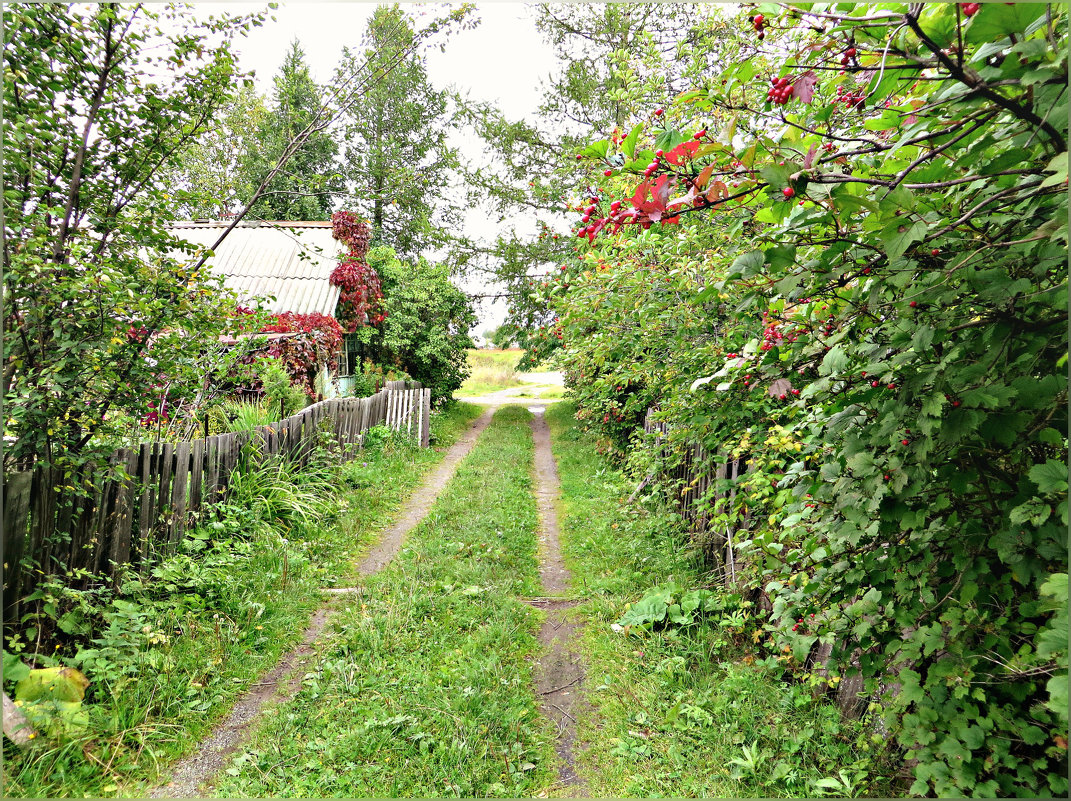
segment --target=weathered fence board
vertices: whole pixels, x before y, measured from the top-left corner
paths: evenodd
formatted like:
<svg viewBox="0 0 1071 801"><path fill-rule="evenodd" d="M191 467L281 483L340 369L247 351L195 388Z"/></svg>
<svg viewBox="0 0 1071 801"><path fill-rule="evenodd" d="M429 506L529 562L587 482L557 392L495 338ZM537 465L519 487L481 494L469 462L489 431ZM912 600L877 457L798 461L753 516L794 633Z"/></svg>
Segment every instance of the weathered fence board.
<svg viewBox="0 0 1071 801"><path fill-rule="evenodd" d="M248 432L229 433L178 443L143 443L135 448L116 451L98 475L77 473L61 474L41 465L4 476L4 621L18 619L19 599L26 596L41 577L78 567L113 576L118 565L137 565L153 547L172 546L183 538L193 516L226 501L233 473L243 456L243 446L254 442L260 460L278 455L304 465L317 445L322 423L332 433L343 457L351 456L362 443L365 430L384 423L417 439L423 447L430 442L430 391L415 382L392 381L372 397L335 399L315 403L287 418ZM35 565L32 570L22 570L22 563Z"/></svg>

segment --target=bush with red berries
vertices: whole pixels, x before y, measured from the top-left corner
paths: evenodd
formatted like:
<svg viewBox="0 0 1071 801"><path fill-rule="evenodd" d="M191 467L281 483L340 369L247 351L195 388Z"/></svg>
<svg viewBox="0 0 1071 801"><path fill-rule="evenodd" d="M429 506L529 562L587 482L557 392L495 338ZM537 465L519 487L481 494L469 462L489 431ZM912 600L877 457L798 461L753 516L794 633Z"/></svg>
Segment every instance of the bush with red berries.
<svg viewBox="0 0 1071 801"><path fill-rule="evenodd" d="M832 643L834 670L857 671L914 775L910 793L922 795L1067 795L1067 133L1066 8L1004 3L854 6L852 11L785 9L773 27L759 14L749 24L767 39L768 54L757 52L751 34L735 45L751 59L724 63L717 80L686 88L652 128L650 110L636 117L646 137L589 145L586 197L569 287L545 295L563 330L565 373L581 419L645 477L657 459L683 458L694 444L749 460L744 478L715 480L699 508L734 536L734 575L771 600L770 637L804 661L819 643ZM672 427L650 451L638 433L648 407ZM725 568L724 537L701 536L713 564ZM823 613L801 627L800 612L817 607ZM667 482L669 498L697 491Z"/></svg>

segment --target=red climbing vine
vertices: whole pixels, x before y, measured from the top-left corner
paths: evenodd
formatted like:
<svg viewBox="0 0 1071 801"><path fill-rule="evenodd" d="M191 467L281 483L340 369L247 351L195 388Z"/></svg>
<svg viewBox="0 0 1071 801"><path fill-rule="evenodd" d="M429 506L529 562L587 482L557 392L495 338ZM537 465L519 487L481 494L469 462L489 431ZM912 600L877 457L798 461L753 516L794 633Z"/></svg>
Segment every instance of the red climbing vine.
<svg viewBox="0 0 1071 801"><path fill-rule="evenodd" d="M382 305L382 288L378 274L367 262L365 258L370 240L370 231L367 224L359 219L354 212L338 211L332 217L334 238L349 247L348 253L332 273L330 279L331 284L341 289L337 315L345 331L354 332L358 326L381 323L387 317Z"/></svg>

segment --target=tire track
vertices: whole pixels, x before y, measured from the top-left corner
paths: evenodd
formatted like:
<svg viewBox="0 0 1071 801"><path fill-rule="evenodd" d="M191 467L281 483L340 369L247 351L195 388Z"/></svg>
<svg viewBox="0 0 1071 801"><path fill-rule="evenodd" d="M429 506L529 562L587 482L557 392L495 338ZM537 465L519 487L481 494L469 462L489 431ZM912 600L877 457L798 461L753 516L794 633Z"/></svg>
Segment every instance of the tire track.
<svg viewBox="0 0 1071 801"><path fill-rule="evenodd" d="M196 752L177 763L166 783L157 786L148 796L152 798L192 798L211 789L211 781L224 766L228 758L248 739L266 707L279 705L294 697L301 688L302 677L315 654L314 645L331 617L347 595L357 592L358 588L333 589L328 601L314 614L300 644L282 657L276 666L239 697L231 711L201 743ZM385 531L377 543L356 568L361 577L372 575L389 563L400 550L406 535L426 517L438 496L457 470L458 465L473 448L478 438L487 427L497 407L489 406L476 420L466 434L451 446L443 460L406 502L402 516Z"/></svg>
<svg viewBox="0 0 1071 801"><path fill-rule="evenodd" d="M559 769L559 786L569 788L569 797L588 797L586 785L576 772L574 750L576 735L576 716L583 705L581 692L585 676L582 662L575 648L575 632L579 625L569 611L580 602L556 596L569 591L572 578L561 556L559 540L559 527L555 502L560 492L560 484L550 442L550 432L542 410L529 407L534 413L531 423L535 448L534 457L535 493L540 523L540 575L543 590L547 597L528 601L534 606L546 610L547 616L538 636L544 650L535 667L535 679L543 714L553 722L557 729L556 751L561 763Z"/></svg>

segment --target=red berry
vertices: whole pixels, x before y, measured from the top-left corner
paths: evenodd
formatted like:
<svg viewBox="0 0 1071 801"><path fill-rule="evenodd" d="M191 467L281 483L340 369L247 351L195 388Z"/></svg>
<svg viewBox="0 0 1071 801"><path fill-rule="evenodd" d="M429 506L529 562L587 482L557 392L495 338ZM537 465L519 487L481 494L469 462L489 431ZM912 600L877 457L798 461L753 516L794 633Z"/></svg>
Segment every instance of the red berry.
<svg viewBox="0 0 1071 801"><path fill-rule="evenodd" d="M656 115L654 116L662 116L664 112L664 109L660 108L655 110L654 114Z"/></svg>
<svg viewBox="0 0 1071 801"><path fill-rule="evenodd" d="M782 191L783 196L787 199L791 199L795 194L795 190L791 187L785 187Z"/></svg>
<svg viewBox="0 0 1071 801"><path fill-rule="evenodd" d="M577 154L576 156L576 160L582 160L583 157L582 154Z"/></svg>
<svg viewBox="0 0 1071 801"><path fill-rule="evenodd" d="M895 389L896 387L895 383L891 383L887 385L887 388L891 390Z"/></svg>
<svg viewBox="0 0 1071 801"><path fill-rule="evenodd" d="M904 439L900 441L902 445L906 446L910 444L910 442L908 439Z"/></svg>
<svg viewBox="0 0 1071 801"><path fill-rule="evenodd" d="M931 252L931 256L935 256L939 254L939 249L935 248L930 250L930 254Z"/></svg>
<svg viewBox="0 0 1071 801"><path fill-rule="evenodd" d="M759 41L763 41L765 36L764 33L760 31L757 37Z"/></svg>
<svg viewBox="0 0 1071 801"><path fill-rule="evenodd" d="M609 177L613 175L613 171L612 169L608 169L603 172L604 176Z"/></svg>
<svg viewBox="0 0 1071 801"><path fill-rule="evenodd" d="M890 475L888 474L884 474L884 480L888 481L889 479L890 481Z"/></svg>
<svg viewBox="0 0 1071 801"><path fill-rule="evenodd" d="M698 131L693 135L693 139L698 140L703 138L707 134L707 130L705 128L699 131Z"/></svg>
<svg viewBox="0 0 1071 801"><path fill-rule="evenodd" d="M778 399L785 400L786 398L786 394L783 393L778 396L780 398Z"/></svg>
<svg viewBox="0 0 1071 801"><path fill-rule="evenodd" d="M961 405L961 402L957 400L955 401L953 401L952 404L953 407L957 407Z"/></svg>
<svg viewBox="0 0 1071 801"><path fill-rule="evenodd" d="M875 388L879 386L879 382L875 380L871 382L871 386Z"/></svg>
<svg viewBox="0 0 1071 801"><path fill-rule="evenodd" d="M793 395L798 395L800 394L800 390L796 388L795 388L791 390L791 391Z"/></svg>
<svg viewBox="0 0 1071 801"><path fill-rule="evenodd" d="M913 308L917 307L917 301L911 301L909 304L910 307Z"/></svg>
<svg viewBox="0 0 1071 801"><path fill-rule="evenodd" d="M765 20L764 14L757 14L754 19L754 24L757 26L762 26ZM972 5L971 3L967 5Z"/></svg>
<svg viewBox="0 0 1071 801"><path fill-rule="evenodd" d="M845 51L845 55L850 58L856 56L857 52L854 47L850 47Z"/></svg>
<svg viewBox="0 0 1071 801"><path fill-rule="evenodd" d="M977 13L980 9L980 3L960 3L964 16L971 17Z"/></svg>

